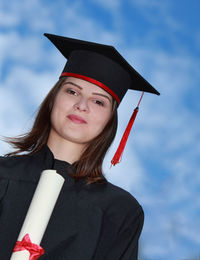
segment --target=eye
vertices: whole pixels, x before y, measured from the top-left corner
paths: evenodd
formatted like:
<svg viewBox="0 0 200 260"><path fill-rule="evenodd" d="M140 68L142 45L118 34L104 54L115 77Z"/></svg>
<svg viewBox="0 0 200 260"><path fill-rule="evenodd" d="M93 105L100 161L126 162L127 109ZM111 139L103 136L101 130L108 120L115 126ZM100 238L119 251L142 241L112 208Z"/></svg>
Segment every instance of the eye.
<svg viewBox="0 0 200 260"><path fill-rule="evenodd" d="M77 96L78 94L76 91L70 88L67 88L66 91L68 94Z"/></svg>
<svg viewBox="0 0 200 260"><path fill-rule="evenodd" d="M93 102L98 105L100 106L104 106L104 102L99 100L94 100Z"/></svg>

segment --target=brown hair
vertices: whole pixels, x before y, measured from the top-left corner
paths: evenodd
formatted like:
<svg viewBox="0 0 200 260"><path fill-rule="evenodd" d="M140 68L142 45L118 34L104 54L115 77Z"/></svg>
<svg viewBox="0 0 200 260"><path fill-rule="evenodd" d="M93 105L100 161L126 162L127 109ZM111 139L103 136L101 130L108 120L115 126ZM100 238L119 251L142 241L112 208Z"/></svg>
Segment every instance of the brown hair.
<svg viewBox="0 0 200 260"><path fill-rule="evenodd" d="M90 142L78 161L73 164L76 171L70 174L75 180L86 179L88 184L98 182L105 182L106 180L102 172L102 166L103 160L107 151L111 144L116 134L117 126L117 102L113 99L113 105L112 114L110 119L105 127L101 133ZM6 154L8 156L14 156L12 155L23 156L19 153L28 152L28 154L33 154L40 150L43 146L47 144L48 139L51 127L51 121L50 117L54 102L56 96L66 78L66 77L60 79L50 91L40 106L38 112L31 130L27 133L13 138L5 138L5 141L14 147L16 151Z"/></svg>

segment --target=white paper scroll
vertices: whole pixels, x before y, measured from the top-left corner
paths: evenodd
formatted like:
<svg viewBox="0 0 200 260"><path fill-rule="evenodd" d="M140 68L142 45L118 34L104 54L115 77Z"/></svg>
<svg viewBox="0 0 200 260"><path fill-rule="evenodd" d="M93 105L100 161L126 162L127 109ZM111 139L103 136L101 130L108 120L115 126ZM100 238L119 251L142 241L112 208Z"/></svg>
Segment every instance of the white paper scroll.
<svg viewBox="0 0 200 260"><path fill-rule="evenodd" d="M17 240L21 241L23 237L27 234L29 234L32 243L39 245L41 241L52 213L53 210L58 197L64 182L64 178L55 171L57 170L44 170L42 173L36 189L32 200L29 208L24 222ZM12 257L11 255L11 260L28 260L30 255L28 251L24 249L24 251L13 252Z"/></svg>

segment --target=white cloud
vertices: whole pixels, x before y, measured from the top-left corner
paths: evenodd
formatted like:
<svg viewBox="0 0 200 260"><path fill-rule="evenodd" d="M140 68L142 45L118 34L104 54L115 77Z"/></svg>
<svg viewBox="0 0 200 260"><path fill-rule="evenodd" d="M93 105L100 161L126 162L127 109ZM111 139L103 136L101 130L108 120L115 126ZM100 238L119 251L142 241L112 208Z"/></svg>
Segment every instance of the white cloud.
<svg viewBox="0 0 200 260"><path fill-rule="evenodd" d="M2 28L4 27L8 27L17 26L15 25L19 24L19 17L16 15L10 13L6 13L1 10L0 11L0 25Z"/></svg>
<svg viewBox="0 0 200 260"><path fill-rule="evenodd" d="M81 2L74 2L76 3L72 4L70 8L66 8L64 11L64 15L66 18L65 22L67 26L63 28L65 28L63 32L64 35L70 35L70 37L79 38L85 40L93 41L101 43L107 42L106 43L111 45L115 44L121 40L121 36L115 31L112 31L107 29L103 26L102 26L100 17L98 17L100 18L95 20L88 15L87 17L83 12L83 8L82 4L79 3Z"/></svg>
<svg viewBox="0 0 200 260"><path fill-rule="evenodd" d="M120 7L122 3L123 5L123 1L119 0L109 0L111 1L103 0L99 0L95 1L93 0L93 2L97 3L102 6L102 7L107 9L113 12L114 10L118 10Z"/></svg>
<svg viewBox="0 0 200 260"><path fill-rule="evenodd" d="M42 44L42 40L41 43L38 38L33 36L22 36L18 33L14 31L9 31L11 32L4 33L0 33L0 46L2 55L1 58L1 62L4 63L12 61L10 62L16 62L28 65L34 65L39 64L39 62L43 56L42 57L42 52L41 48Z"/></svg>
<svg viewBox="0 0 200 260"><path fill-rule="evenodd" d="M17 135L21 134L22 129L19 128L21 127L24 120L26 116L26 114L23 108L23 105L16 100L15 93L13 92L8 89L0 87L0 105L1 103L0 110L0 138L1 140L1 136L8 136ZM8 145L5 143L1 142L0 149L0 155L5 153L8 152Z"/></svg>
<svg viewBox="0 0 200 260"><path fill-rule="evenodd" d="M119 144L118 139L120 138L115 138L117 139L114 144L111 148L104 162L104 170L106 174L107 179L113 183L114 184L130 192L135 196L140 193L143 184L145 179L144 170L141 165L141 163L137 155L133 153L134 152L130 150L130 147L126 148L126 149L123 154L122 161L118 164L117 165L110 168L111 164L111 159L112 159L117 148L117 144Z"/></svg>
<svg viewBox="0 0 200 260"><path fill-rule="evenodd" d="M21 24L26 23L23 25L31 28L32 32L40 30L49 29L49 30L53 29L53 26L50 13L50 9L46 7L46 5L40 1L36 0L30 0L29 1L23 0L19 1L15 1L11 3L10 1L4 1L1 5L1 14L0 23L2 26L9 27L13 26L15 28Z"/></svg>
<svg viewBox="0 0 200 260"><path fill-rule="evenodd" d="M152 1L144 0L130 0L130 1L134 7L138 8L144 17L148 19L148 21L154 24L155 25L163 24L165 25L167 29L171 29L176 31L181 29L181 25L177 22L176 18L171 14L172 2L168 1L164 1L150 0ZM159 25L155 27L159 28Z"/></svg>

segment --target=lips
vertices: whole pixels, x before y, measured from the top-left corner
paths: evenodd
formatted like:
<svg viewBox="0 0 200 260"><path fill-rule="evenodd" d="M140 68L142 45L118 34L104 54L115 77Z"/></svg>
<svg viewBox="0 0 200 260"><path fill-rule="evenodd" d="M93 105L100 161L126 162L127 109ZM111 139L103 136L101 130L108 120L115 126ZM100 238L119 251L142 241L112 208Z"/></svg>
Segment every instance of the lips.
<svg viewBox="0 0 200 260"><path fill-rule="evenodd" d="M87 123L82 117L72 114L71 114L67 116L71 121L77 124L87 124Z"/></svg>

